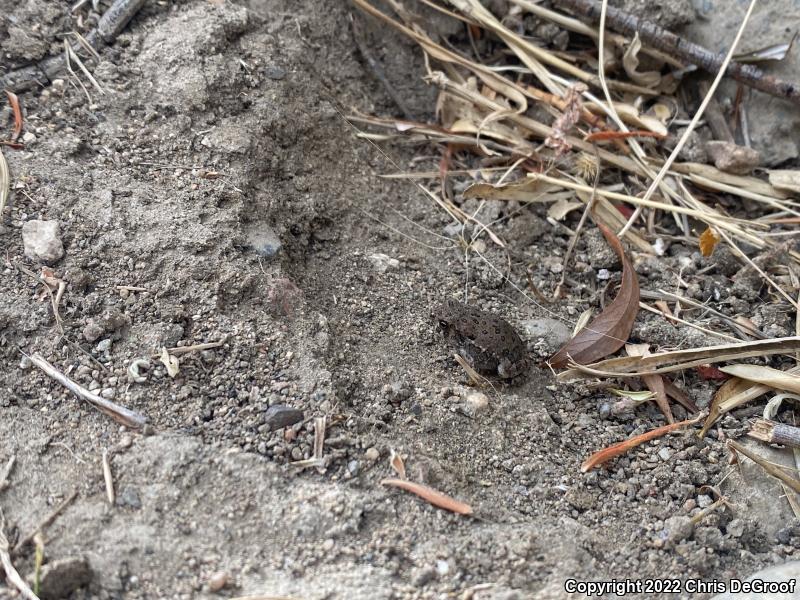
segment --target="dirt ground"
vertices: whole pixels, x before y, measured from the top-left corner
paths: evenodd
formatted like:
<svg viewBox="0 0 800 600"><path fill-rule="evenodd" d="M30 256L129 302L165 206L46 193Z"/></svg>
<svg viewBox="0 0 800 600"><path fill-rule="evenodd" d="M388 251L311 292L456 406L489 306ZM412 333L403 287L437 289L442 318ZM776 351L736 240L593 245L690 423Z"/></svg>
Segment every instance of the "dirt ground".
<svg viewBox="0 0 800 600"><path fill-rule="evenodd" d="M338 0L304 4L286 0L149 2L92 70L104 94L85 81L86 93L67 75L47 87L19 95L25 111L26 148L5 149L14 188L0 226L0 465L18 459L0 501L12 546L75 490L77 497L44 532L44 565L85 557L91 581L66 598L202 598L262 594L312 600L343 598L563 598L565 579L731 578L791 559L800 550L800 533L780 488L748 464L720 484L733 506L689 524L714 498L704 485L718 485L730 470L720 435L738 436L755 409L734 411L702 441L688 431L646 444L604 469L581 475L579 465L592 451L665 422L652 405L619 412L608 392L558 383L549 371L535 366L523 381L486 390L488 405L477 398L430 319L431 306L446 297L464 298L515 323L537 362L556 350L583 309L599 306L605 268L618 279L619 263L594 229L584 235L576 252L570 301L541 306L521 295L528 267L539 289L553 289L570 235L546 222L546 207L490 202L481 210L509 243L508 255L486 238L485 261L465 255L446 216L409 181L378 177L399 170L438 170L440 156L429 147L380 146L397 164L393 165L341 118L340 110L399 116L397 107L367 65L353 38L350 6ZM643 289L674 288L677 272L689 284L688 294L730 315L746 314L770 336L791 335L794 317L759 301L760 281L733 277L741 266L723 250L705 260L694 249L668 243L664 257L633 256ZM0 0L0 73L62 50L63 33L77 27L66 2ZM353 16L411 116L433 122L436 93L422 81L423 61L417 47L361 16ZM58 221L65 255L51 266L67 283L57 323L41 287L21 267L38 274L40 264L24 256L21 225L33 219ZM36 351L88 389L148 416L146 432L132 432L80 401L25 358ZM392 449L404 456L410 477L472 504L476 518L456 516L382 485ZM709 344L704 334L643 313L632 337L669 348ZM316 417L327 417L325 468L299 469L289 464L312 456ZM181 355L179 374L171 378L157 357L162 348L222 341L218 347ZM301 423L272 431L267 408L283 404L304 411ZM718 384L700 379L680 382L702 408ZM108 450L116 491L114 507L106 500L101 457ZM24 576L34 570L34 545L16 552L13 563ZM142 383L130 381L127 367L138 358L151 364ZM0 597L16 597L2 580ZM0 124L10 132L7 109Z"/></svg>

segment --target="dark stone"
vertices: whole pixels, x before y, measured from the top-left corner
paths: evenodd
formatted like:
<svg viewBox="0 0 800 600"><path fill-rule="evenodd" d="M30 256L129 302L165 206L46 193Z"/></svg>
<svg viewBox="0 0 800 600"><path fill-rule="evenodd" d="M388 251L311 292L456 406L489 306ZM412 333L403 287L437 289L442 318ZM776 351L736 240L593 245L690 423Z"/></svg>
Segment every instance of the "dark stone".
<svg viewBox="0 0 800 600"><path fill-rule="evenodd" d="M291 426L303 420L304 416L301 410L286 405L276 404L268 408L265 414L265 423L273 430Z"/></svg>

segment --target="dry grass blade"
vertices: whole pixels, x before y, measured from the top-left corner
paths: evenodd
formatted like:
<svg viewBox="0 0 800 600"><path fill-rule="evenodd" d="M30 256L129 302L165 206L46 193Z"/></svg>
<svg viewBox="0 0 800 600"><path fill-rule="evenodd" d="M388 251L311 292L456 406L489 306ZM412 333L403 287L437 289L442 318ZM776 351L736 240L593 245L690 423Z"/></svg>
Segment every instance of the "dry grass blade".
<svg viewBox="0 0 800 600"><path fill-rule="evenodd" d="M12 455L7 462L5 466L0 474L0 492L10 485L9 477L13 469L16 462L16 455Z"/></svg>
<svg viewBox="0 0 800 600"><path fill-rule="evenodd" d="M783 390L796 393L800 393L800 375L764 366L745 364L737 364L720 367L721 371L735 377L755 383L765 385L771 388Z"/></svg>
<svg viewBox="0 0 800 600"><path fill-rule="evenodd" d="M697 423L705 415L701 414L695 418L663 426L605 448L595 453L582 463L580 471L584 473L609 461L628 452L631 449L646 442L686 426Z"/></svg>
<svg viewBox="0 0 800 600"><path fill-rule="evenodd" d="M110 506L114 507L115 501L115 492L112 472L107 450L104 449L102 453L102 467L107 497Z"/></svg>
<svg viewBox="0 0 800 600"><path fill-rule="evenodd" d="M464 370L470 381L470 383L476 387L481 388L487 387L489 383L487 379L481 375L470 365L468 361L459 354L455 353L453 357Z"/></svg>
<svg viewBox="0 0 800 600"><path fill-rule="evenodd" d="M792 489L795 493L800 493L800 480L793 477L788 474L779 467L771 463L733 440L727 440L726 445L737 452L742 454L763 468L769 474L778 479Z"/></svg>
<svg viewBox="0 0 800 600"><path fill-rule="evenodd" d="M723 383L714 395L711 405L709 414L701 430L697 436L703 438L713 424L723 414L722 406L731 399L736 399L736 401L743 403L752 400L769 391L769 388L765 386L756 386L749 382L734 377Z"/></svg>
<svg viewBox="0 0 800 600"><path fill-rule="evenodd" d="M473 515L473 510L470 505L454 499L430 487L410 481L398 479L383 479L380 484L399 488L414 494L418 496L427 502L439 508L463 515Z"/></svg>
<svg viewBox="0 0 800 600"><path fill-rule="evenodd" d="M638 377L649 374L673 372L706 364L755 357L795 352L800 350L800 336L743 342L651 354L646 357L630 357L614 358L588 365L577 367L559 374L559 379L563 380L590 375L596 375L624 377Z"/></svg>
<svg viewBox="0 0 800 600"><path fill-rule="evenodd" d="M621 287L615 299L587 326L583 329L547 361L555 368L564 367L570 360L581 364L591 362L615 352L625 344L639 308L639 288L637 276L618 238L606 226L598 225L605 238L619 256L623 266Z"/></svg>
<svg viewBox="0 0 800 600"><path fill-rule="evenodd" d="M752 13L757 0L752 0L747 10L729 50L715 78L701 104L668 158L664 163L644 195L644 200L649 200L658 188L660 184L686 143L699 122L722 79L740 41L746 25ZM632 218L620 234L621 235L633 224ZM604 20L607 0L603 1L603 15L600 19ZM601 36L602 34L602 23L601 25Z"/></svg>
<svg viewBox="0 0 800 600"><path fill-rule="evenodd" d="M0 151L0 217L1 217L10 193L10 176L8 166L1 148Z"/></svg>
<svg viewBox="0 0 800 600"><path fill-rule="evenodd" d="M719 417L736 408L754 400L773 390L770 386L755 383L734 377L723 384L717 392L712 402L710 413L699 435L704 436L712 425ZM786 371L789 373L800 374L800 365Z"/></svg>

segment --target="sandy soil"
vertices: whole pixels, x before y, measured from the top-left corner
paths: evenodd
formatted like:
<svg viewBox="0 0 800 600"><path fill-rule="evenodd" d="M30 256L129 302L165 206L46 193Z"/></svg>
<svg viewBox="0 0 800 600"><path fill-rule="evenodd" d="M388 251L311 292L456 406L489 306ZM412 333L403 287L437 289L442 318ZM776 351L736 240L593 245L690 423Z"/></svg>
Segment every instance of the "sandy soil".
<svg viewBox="0 0 800 600"><path fill-rule="evenodd" d="M482 406L430 320L430 307L443 297L463 297L505 316L521 331L535 360L547 358L569 334L568 322L599 302L606 282L597 278L602 268L619 278L619 263L596 232L587 232L577 250L570 301L541 307L519 294L529 268L540 289L553 289L569 236L546 222L546 208L487 203L482 213L510 243L508 255L487 239L484 262L473 255L467 263L449 221L410 182L378 178L378 174L413 168L437 171L440 157L429 148L383 147L397 168L340 117L342 108L397 116L398 109L356 49L347 3L325 0L299 8L292 0L253 0L247 3L191 1L149 3L93 69L104 95L87 84L91 100L69 77L21 96L28 134L25 150L5 149L14 189L0 226L3 260L0 286L0 462L18 458L0 501L12 545L75 490L78 496L44 533L44 563L85 557L91 568L91 582L63 598L199 598L261 593L296 598L563 598L566 578L729 578L786 560L800 548L800 533L778 487L749 466L727 478L722 488L736 507L687 525L711 500L703 485L717 485L729 469L719 434L739 434L753 410L731 414L703 441L686 432L645 445L603 470L580 474L581 461L603 446L664 423L651 405L618 413L608 392L558 384L548 370L536 368L519 384L485 390L489 405ZM689 294L733 315L746 312L761 292L759 281L731 280L740 267L723 250L708 260L675 243L662 258L634 256L643 290L674 286L677 272L690 284ZM67 3L0 1L0 68L5 71L60 50L62 33L80 25L69 19ZM432 120L436 93L422 82L422 57L410 43L356 15L371 49L413 117ZM51 266L67 283L57 324L41 287L21 267L38 273L41 264L24 256L21 227L32 219L57 220L66 255ZM37 352L87 388L148 416L146 432L132 432L80 401L33 366L23 355ZM403 455L411 477L473 504L477 518L454 516L382 485L391 449ZM708 344L703 334L642 314L633 337L666 347ZM793 317L762 304L750 316L771 336L793 331ZM325 468L300 470L289 463L311 458L316 417L327 417ZM217 341L221 346L183 355L174 379L157 359L160 349ZM301 423L273 432L266 409L283 404L304 411ZM116 488L116 505L107 502L100 461L108 450ZM681 383L705 407L717 384L699 379ZM127 367L137 358L151 361L144 383L130 382ZM13 559L24 576L34 570L33 545L27 545ZM0 597L14 595L0 580Z"/></svg>

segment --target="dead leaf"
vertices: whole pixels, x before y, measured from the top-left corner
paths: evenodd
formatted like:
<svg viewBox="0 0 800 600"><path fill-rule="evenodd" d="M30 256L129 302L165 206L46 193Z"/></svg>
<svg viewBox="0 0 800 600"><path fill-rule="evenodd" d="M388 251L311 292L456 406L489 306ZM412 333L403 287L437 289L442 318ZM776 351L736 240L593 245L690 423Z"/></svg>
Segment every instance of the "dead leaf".
<svg viewBox="0 0 800 600"><path fill-rule="evenodd" d="M780 190L784 190L794 193L800 193L800 171L796 170L782 170L772 169L768 171L769 183L774 187Z"/></svg>
<svg viewBox="0 0 800 600"><path fill-rule="evenodd" d="M589 322L594 311L590 308L583 311L576 321L575 326L573 330L572 337L578 334Z"/></svg>
<svg viewBox="0 0 800 600"><path fill-rule="evenodd" d="M663 300L658 300L653 303L664 315L668 321L674 325L677 324L667 302Z"/></svg>
<svg viewBox="0 0 800 600"><path fill-rule="evenodd" d="M169 354L168 350L164 347L159 358L166 368L167 372L171 378L175 378L179 372L179 362L178 358Z"/></svg>
<svg viewBox="0 0 800 600"><path fill-rule="evenodd" d="M619 350L626 342L639 309L639 288L637 276L619 240L613 232L605 226L598 224L599 228L608 242L619 256L623 266L621 287L616 297L588 326L583 329L555 354L548 360L555 369L565 366L570 360L580 364L586 364L607 356Z"/></svg>
<svg viewBox="0 0 800 600"><path fill-rule="evenodd" d="M623 57L623 67L630 79L639 85L651 88L656 88L661 81L661 74L655 71L638 72L639 63L638 54L642 45L637 31L631 43L626 50Z"/></svg>
<svg viewBox="0 0 800 600"><path fill-rule="evenodd" d="M734 321L738 329L745 334L756 338L756 334L760 333L758 329L751 319L747 317L741 315L734 318Z"/></svg>
<svg viewBox="0 0 800 600"><path fill-rule="evenodd" d="M394 448L390 448L390 457L389 461L392 468L398 475L400 478L405 480L407 478L403 459L401 455L395 452Z"/></svg>
<svg viewBox="0 0 800 600"><path fill-rule="evenodd" d="M735 377L770 387L795 393L800 393L800 375L765 366L742 364L723 366L719 370Z"/></svg>
<svg viewBox="0 0 800 600"><path fill-rule="evenodd" d="M641 113L634 105L620 102L614 102L613 105L621 120L628 125L631 125L638 129L644 129L658 133L666 137L668 134L668 129L657 117ZM585 103L584 106L595 114L606 115L604 110L600 105L593 103Z"/></svg>
<svg viewBox="0 0 800 600"><path fill-rule="evenodd" d="M742 454L760 466L768 473L790 487L795 493L800 493L800 481L787 473L780 467L749 450L745 447L733 440L727 440L726 445L731 449Z"/></svg>
<svg viewBox="0 0 800 600"><path fill-rule="evenodd" d="M653 392L648 390L647 391L643 390L638 391L632 390L626 390L611 388L608 390L615 395L632 400L637 403L647 402L645 401L653 400L655 396Z"/></svg>
<svg viewBox="0 0 800 600"><path fill-rule="evenodd" d="M703 257L710 257L712 254L716 246L721 239L711 227L707 227L701 235L699 239L699 248Z"/></svg>
<svg viewBox="0 0 800 600"><path fill-rule="evenodd" d="M665 352L652 354L646 357L618 357L605 360L559 373L558 378L561 382L576 377L594 377L599 373L608 376L639 377L645 374L673 372L705 364L747 358L794 352L800 350L800 336L751 341Z"/></svg>
<svg viewBox="0 0 800 600"><path fill-rule="evenodd" d="M772 45L748 52L733 55L733 60L740 63L747 64L751 64L770 61L782 61L790 51L797 36L797 32L795 32L790 41Z"/></svg>
<svg viewBox="0 0 800 600"><path fill-rule="evenodd" d="M683 390L679 388L671 381L666 377L662 377L665 385L665 390L668 395L679 403L691 413L696 413L699 409L687 394Z"/></svg>
<svg viewBox="0 0 800 600"><path fill-rule="evenodd" d="M562 197L549 207L547 213L548 217L552 218L558 221L563 220L569 212L581 207L584 206L582 202L576 201L570 201Z"/></svg>
<svg viewBox="0 0 800 600"><path fill-rule="evenodd" d="M709 414L698 436L704 437L712 425L719 417L738 405L743 404L756 398L770 391L769 387L757 385L745 380L736 377L732 377L719 388L713 397ZM724 409L727 406L731 406L731 408Z"/></svg>
<svg viewBox="0 0 800 600"><path fill-rule="evenodd" d="M382 479L381 484L399 488L412 493L418 496L429 503L437 507L462 515L469 515L473 514L472 506L454 499L430 487L410 481L398 479Z"/></svg>
<svg viewBox="0 0 800 600"><path fill-rule="evenodd" d="M605 448L595 453L582 463L580 471L584 473L607 462L612 459L622 455L631 449L648 441L662 436L687 425L696 424L703 415L702 414L695 418L663 426Z"/></svg>
<svg viewBox="0 0 800 600"><path fill-rule="evenodd" d="M669 423L674 423L675 420L671 410L664 383L661 375L644 375L642 379L650 391L654 394L654 398L659 408ZM630 356L645 356L649 355L649 344L625 344L626 353Z"/></svg>

